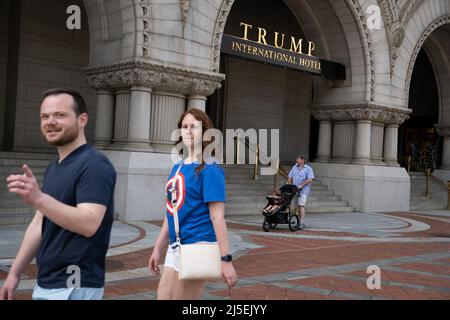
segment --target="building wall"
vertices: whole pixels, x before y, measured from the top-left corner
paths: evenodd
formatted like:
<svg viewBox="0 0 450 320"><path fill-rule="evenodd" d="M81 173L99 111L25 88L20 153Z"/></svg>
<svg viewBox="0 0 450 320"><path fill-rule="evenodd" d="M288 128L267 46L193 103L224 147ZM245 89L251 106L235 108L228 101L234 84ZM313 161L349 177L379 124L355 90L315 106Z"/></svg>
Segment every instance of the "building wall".
<svg viewBox="0 0 450 320"><path fill-rule="evenodd" d="M76 4L83 8L81 0L48 0L42 1L22 0L21 5L21 25L19 45L15 119L14 144L14 151L41 151L50 149L40 134L39 119L39 108L42 92L53 87L65 87L80 91L86 100L90 117L87 135L89 141L93 140L96 104L95 91L87 85L82 69L89 65L89 36L86 13L82 10L82 30L68 30L66 26L67 15L65 10L69 5Z"/></svg>
<svg viewBox="0 0 450 320"><path fill-rule="evenodd" d="M226 129L233 129L241 128L245 130L250 128L261 129L280 129L280 161L292 161L299 152L308 156L309 146L310 118L308 106L312 101L312 92L313 80L312 76L298 72L250 61L244 61L234 58L228 58L226 99Z"/></svg>
<svg viewBox="0 0 450 320"><path fill-rule="evenodd" d="M6 94L7 76L8 56L9 28L10 6L10 0L6 1L0 1L0 43L2 44L0 47L0 145L4 144L3 143L4 131L4 122L6 103Z"/></svg>

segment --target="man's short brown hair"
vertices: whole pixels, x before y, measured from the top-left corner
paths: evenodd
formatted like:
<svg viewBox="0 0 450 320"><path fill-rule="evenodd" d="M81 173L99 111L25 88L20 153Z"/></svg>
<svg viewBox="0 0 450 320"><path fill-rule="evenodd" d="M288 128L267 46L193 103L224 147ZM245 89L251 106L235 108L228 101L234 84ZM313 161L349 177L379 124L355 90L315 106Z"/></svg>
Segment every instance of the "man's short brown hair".
<svg viewBox="0 0 450 320"><path fill-rule="evenodd" d="M74 103L72 107L77 117L82 114L87 112L87 106L84 99L83 98L79 92L73 90L61 88L53 88L43 92L43 96L42 100L43 100L49 96L62 94L66 94L70 95L73 99Z"/></svg>

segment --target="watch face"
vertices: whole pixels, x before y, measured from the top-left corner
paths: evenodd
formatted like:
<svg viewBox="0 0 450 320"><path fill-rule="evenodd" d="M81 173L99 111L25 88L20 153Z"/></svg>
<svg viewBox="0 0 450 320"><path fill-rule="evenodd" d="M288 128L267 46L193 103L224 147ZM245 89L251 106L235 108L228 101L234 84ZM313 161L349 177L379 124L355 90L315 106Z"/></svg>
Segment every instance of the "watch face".
<svg viewBox="0 0 450 320"><path fill-rule="evenodd" d="M227 262L233 261L232 260L232 256L230 255L225 256L221 257L221 260Z"/></svg>

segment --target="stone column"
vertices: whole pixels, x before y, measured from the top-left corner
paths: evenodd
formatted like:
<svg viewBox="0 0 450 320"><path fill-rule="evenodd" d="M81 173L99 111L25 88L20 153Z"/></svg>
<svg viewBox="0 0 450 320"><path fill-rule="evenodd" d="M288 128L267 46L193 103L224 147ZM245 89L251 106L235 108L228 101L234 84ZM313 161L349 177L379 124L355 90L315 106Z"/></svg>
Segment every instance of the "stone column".
<svg viewBox="0 0 450 320"><path fill-rule="evenodd" d="M436 127L438 134L442 136L443 138L442 160L440 169L446 170L450 170L450 125L438 125L434 126Z"/></svg>
<svg viewBox="0 0 450 320"><path fill-rule="evenodd" d="M385 129L384 144L384 160L386 165L394 167L399 167L397 156L398 140L398 131L399 125L395 124L388 124Z"/></svg>
<svg viewBox="0 0 450 320"><path fill-rule="evenodd" d="M356 131L356 139L355 152L353 162L355 164L372 164L370 159L371 153L371 120L357 120Z"/></svg>
<svg viewBox="0 0 450 320"><path fill-rule="evenodd" d="M317 158L313 161L318 162L329 162L331 156L332 134L332 121L319 121L319 130L318 145Z"/></svg>
<svg viewBox="0 0 450 320"><path fill-rule="evenodd" d="M350 163L352 162L354 146L355 142L355 123L352 121L340 121L334 123L333 127L332 162L341 163Z"/></svg>
<svg viewBox="0 0 450 320"><path fill-rule="evenodd" d="M198 95L192 95L188 97L187 109L196 108L201 110L205 112L206 110L206 100L207 100L206 96Z"/></svg>
<svg viewBox="0 0 450 320"><path fill-rule="evenodd" d="M150 119L150 141L151 145L156 152L170 153L176 142L171 140L171 137L173 130L177 129L177 125L181 114L185 111L185 96L183 95L173 93L155 92L152 96L152 105Z"/></svg>
<svg viewBox="0 0 450 320"><path fill-rule="evenodd" d="M116 101L115 112L114 129L113 142L112 149L121 149L126 143L128 135L128 123L129 111L130 93L128 90L116 91Z"/></svg>
<svg viewBox="0 0 450 320"><path fill-rule="evenodd" d="M385 125L380 123L372 123L372 128L371 155L371 159L373 164L376 165L384 166L385 164L383 160L383 151L384 133L384 129Z"/></svg>
<svg viewBox="0 0 450 320"><path fill-rule="evenodd" d="M94 145L98 148L103 149L108 145L112 143L113 134L114 112L114 93L110 91L102 90L97 91L97 108L96 119L95 132Z"/></svg>
<svg viewBox="0 0 450 320"><path fill-rule="evenodd" d="M132 87L131 89L128 121L127 150L134 150L138 151L151 149L149 145L150 143L150 120L151 98L151 89L143 87Z"/></svg>

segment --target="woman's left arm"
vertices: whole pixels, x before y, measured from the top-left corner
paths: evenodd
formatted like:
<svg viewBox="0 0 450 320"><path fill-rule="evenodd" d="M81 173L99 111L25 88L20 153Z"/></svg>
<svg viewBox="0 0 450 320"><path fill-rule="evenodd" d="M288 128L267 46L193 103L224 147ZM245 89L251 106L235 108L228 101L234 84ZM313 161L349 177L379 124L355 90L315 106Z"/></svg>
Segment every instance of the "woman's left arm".
<svg viewBox="0 0 450 320"><path fill-rule="evenodd" d="M221 256L225 256L230 254L229 243L227 228L226 223L224 217L224 211L225 209L224 202L210 202L208 203L210 214L211 219L219 247ZM230 262L222 261L222 275L225 282L231 287L235 286L237 279L237 275L231 261Z"/></svg>

